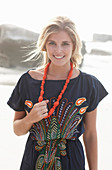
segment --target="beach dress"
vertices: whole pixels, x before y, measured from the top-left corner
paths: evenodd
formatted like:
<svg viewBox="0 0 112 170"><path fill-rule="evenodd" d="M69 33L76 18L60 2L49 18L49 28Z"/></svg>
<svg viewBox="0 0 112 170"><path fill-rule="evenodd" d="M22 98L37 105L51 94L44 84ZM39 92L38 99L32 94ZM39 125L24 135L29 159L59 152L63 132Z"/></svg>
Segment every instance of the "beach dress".
<svg viewBox="0 0 112 170"><path fill-rule="evenodd" d="M30 130L21 164L20 170L77 170L85 170L85 160L83 148L79 138L84 132L83 118L85 113L93 111L97 106L100 101L108 94L104 87L99 80L95 77L89 74L80 71L80 73L78 77L70 79L70 81L64 94L58 106L50 117L33 124ZM14 89L8 101L9 106L16 111L24 111L29 115L34 104L38 102L38 99L40 95L40 88L42 80L37 80L31 77L27 71L21 76ZM44 100L49 99L48 107L48 111L52 107L64 85L66 80L47 80L46 79L44 89L45 87Z"/></svg>

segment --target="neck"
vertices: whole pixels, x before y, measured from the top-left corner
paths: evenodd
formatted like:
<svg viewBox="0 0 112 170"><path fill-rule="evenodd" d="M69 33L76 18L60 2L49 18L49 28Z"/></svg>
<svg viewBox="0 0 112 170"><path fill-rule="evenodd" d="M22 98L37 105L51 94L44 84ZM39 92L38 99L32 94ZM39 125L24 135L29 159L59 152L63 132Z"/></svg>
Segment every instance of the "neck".
<svg viewBox="0 0 112 170"><path fill-rule="evenodd" d="M52 63L51 63L49 67L47 76L51 77L60 78L65 78L66 79L70 70L71 67L69 62L69 65L68 63L65 65L61 66L57 66Z"/></svg>

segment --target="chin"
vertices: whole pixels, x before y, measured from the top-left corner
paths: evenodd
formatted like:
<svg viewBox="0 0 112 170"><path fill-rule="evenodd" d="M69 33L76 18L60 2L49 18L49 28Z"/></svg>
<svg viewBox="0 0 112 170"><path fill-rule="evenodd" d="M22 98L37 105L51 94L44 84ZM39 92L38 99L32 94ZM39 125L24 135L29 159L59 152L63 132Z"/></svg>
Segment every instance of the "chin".
<svg viewBox="0 0 112 170"><path fill-rule="evenodd" d="M70 63L70 59L69 61L52 61L52 60L50 61L54 64L52 65L61 66L62 66L66 65Z"/></svg>

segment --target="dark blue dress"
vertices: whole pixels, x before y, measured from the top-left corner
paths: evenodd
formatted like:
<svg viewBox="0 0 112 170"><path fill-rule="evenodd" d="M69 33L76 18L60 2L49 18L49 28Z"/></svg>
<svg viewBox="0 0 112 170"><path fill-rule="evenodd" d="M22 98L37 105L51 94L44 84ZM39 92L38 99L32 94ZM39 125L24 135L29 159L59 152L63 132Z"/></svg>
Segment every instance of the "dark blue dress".
<svg viewBox="0 0 112 170"><path fill-rule="evenodd" d="M96 108L98 104L108 93L98 79L91 75L84 73L80 71L80 75L78 77L71 79L58 107L55 110L51 117L42 120L36 123L31 127L29 136L26 145L21 165L20 170L48 170L46 169L53 170L61 169L66 170L85 170L85 161L84 154L81 142L80 143L79 138L84 132L83 119L85 112L90 112ZM40 90L41 80L35 80L27 72L22 75L17 84L7 104L16 111L26 111L26 114L30 114L30 110L31 110L34 104L38 102L38 98L40 94ZM61 91L64 85L66 80L46 80L45 85L45 90L44 99L49 99L48 107L48 111L52 107L57 98Z"/></svg>

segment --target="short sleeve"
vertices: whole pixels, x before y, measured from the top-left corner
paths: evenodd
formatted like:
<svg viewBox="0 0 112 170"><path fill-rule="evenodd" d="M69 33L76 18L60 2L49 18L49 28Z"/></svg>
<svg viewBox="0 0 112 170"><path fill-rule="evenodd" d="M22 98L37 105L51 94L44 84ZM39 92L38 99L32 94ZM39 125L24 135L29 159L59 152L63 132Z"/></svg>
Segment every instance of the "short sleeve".
<svg viewBox="0 0 112 170"><path fill-rule="evenodd" d="M91 90L92 88L89 101L89 106L87 110L87 112L93 111L98 105L99 103L108 93L102 84L96 77L92 76L91 81Z"/></svg>
<svg viewBox="0 0 112 170"><path fill-rule="evenodd" d="M17 83L9 99L7 103L13 110L18 111L24 111L24 102L22 89L23 89L22 85L23 83L22 76Z"/></svg>

